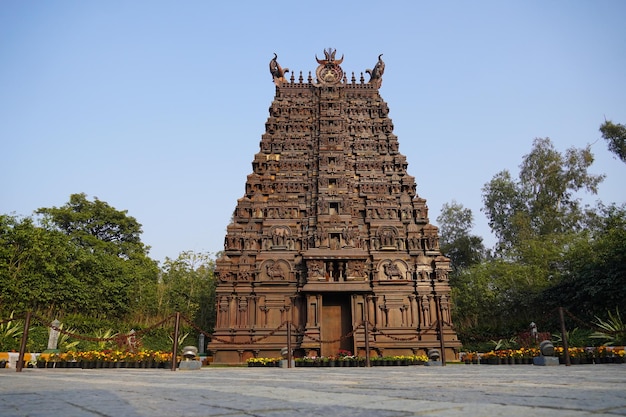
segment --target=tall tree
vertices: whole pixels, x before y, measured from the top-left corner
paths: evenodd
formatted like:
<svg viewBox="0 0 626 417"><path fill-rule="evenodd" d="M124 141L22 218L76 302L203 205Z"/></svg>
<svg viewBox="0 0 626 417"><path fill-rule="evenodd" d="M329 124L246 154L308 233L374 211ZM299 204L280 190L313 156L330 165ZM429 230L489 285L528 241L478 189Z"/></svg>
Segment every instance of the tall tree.
<svg viewBox="0 0 626 417"><path fill-rule="evenodd" d="M165 316L175 312L180 312L193 320L195 324L205 330L213 329L215 322L215 293L216 281L214 273L215 267L215 261L209 253L197 253L190 250L179 254L177 259L166 258L162 270L159 286L159 297L160 315Z"/></svg>
<svg viewBox="0 0 626 417"><path fill-rule="evenodd" d="M486 328L495 335L510 334L527 327L530 321L541 322L546 317L543 301L545 292L560 282L568 268L567 257L572 248L578 245L581 233L587 223L594 218L583 209L578 193L584 191L595 193L604 176L588 173L594 158L588 147L583 149L571 148L564 153L557 152L549 138L534 140L531 152L523 156L518 179L514 178L509 171L500 171L483 189L484 210L492 230L498 239L496 256L466 270L456 278L455 289L457 309L464 314L459 315L459 325L465 334L475 334Z"/></svg>
<svg viewBox="0 0 626 417"><path fill-rule="evenodd" d="M622 124L616 124L611 121L605 121L600 127L599 129L603 137L608 143L609 150L618 156L622 161L626 163L626 126Z"/></svg>
<svg viewBox="0 0 626 417"><path fill-rule="evenodd" d="M584 219L584 213L576 193L582 190L595 194L604 176L587 173L594 159L589 147L583 149L569 148L564 155L556 150L549 138L539 138L534 141L532 151L524 156L520 169L519 180L514 180L508 171L499 172L483 189L484 210L489 221L490 226L499 240L499 249L506 251L519 246L521 242L539 237L562 234L580 230Z"/></svg>
<svg viewBox="0 0 626 417"><path fill-rule="evenodd" d="M565 256L562 279L544 292L541 302L553 307L562 306L579 316L591 320L596 316L604 317L607 311L612 311L617 308L621 311L626 311L626 233L626 206L609 205L609 206L600 205L588 227L570 247Z"/></svg>
<svg viewBox="0 0 626 417"><path fill-rule="evenodd" d="M43 223L49 227L62 231L72 238L78 245L104 251L122 257L127 258L136 254L140 256L147 255L148 249L141 241L140 237L142 232L141 226L134 217L128 216L126 210L120 211L112 207L107 203L96 198L92 201L88 200L85 193L71 195L68 203L61 207L41 208L36 213L43 215Z"/></svg>
<svg viewBox="0 0 626 417"><path fill-rule="evenodd" d="M451 203L445 203L442 208L440 214L437 218L440 234L440 248L443 254L451 259L452 268L455 272L459 270L480 262L485 256L486 251L481 237L470 234L474 224L473 214L471 210L453 200Z"/></svg>
<svg viewBox="0 0 626 417"><path fill-rule="evenodd" d="M452 288L455 311L453 318L460 336L465 343L478 340L483 336L482 341L488 340L496 336L503 336L526 326L532 321L537 321L533 304L536 294L542 289L542 284L537 282L537 276L530 266L508 261L499 258L495 258L473 265L469 268L462 270L456 275L454 284Z"/></svg>
<svg viewBox="0 0 626 417"><path fill-rule="evenodd" d="M89 287L92 301L89 305L89 310L99 315L122 317L140 310L156 297L156 284L158 272L157 263L148 257L148 247L141 242L141 226L136 219L127 215L127 211L118 211L105 202L99 200L89 201L85 194L72 194L68 203L59 208L42 208L36 211L42 216L41 222L50 233L59 232L67 236L72 243L76 253L71 265L71 276L82 284Z"/></svg>
<svg viewBox="0 0 626 417"><path fill-rule="evenodd" d="M0 215L0 310L6 313L12 311L63 309L70 306L79 310L88 306L90 299L88 288L72 274L71 267L77 255L67 237L61 233L43 229L35 225L31 218L19 218L14 216Z"/></svg>

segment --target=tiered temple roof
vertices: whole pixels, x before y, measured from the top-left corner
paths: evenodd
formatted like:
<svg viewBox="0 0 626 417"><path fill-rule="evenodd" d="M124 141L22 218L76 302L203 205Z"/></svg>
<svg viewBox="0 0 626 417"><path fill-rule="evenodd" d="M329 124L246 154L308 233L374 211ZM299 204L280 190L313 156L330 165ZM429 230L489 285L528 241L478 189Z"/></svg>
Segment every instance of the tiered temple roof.
<svg viewBox="0 0 626 417"><path fill-rule="evenodd" d="M363 355L366 344L377 354L412 354L438 348L453 356L460 345L450 323L450 288L448 283L449 261L439 252L437 228L429 223L426 200L418 196L414 177L408 174L406 157L400 153L388 107L379 92L385 67L381 54L365 82L362 72L358 83L353 72L349 81L340 65L344 58L336 59L334 50L328 49L313 75L286 78L289 69L280 67L276 54L270 62L270 70L276 91L259 149L252 161L252 173L247 177L244 196L237 201L232 221L227 227L223 256L217 262L217 325L209 349L218 363L240 363L253 356L276 356L286 344L287 328L293 329L293 347L296 355L334 355L339 348Z"/></svg>

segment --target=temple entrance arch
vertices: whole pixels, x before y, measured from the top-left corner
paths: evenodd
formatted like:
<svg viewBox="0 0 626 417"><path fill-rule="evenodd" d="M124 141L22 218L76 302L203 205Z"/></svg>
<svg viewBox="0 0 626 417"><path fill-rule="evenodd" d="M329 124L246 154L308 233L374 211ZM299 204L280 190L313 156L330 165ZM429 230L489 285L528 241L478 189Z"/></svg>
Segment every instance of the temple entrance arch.
<svg viewBox="0 0 626 417"><path fill-rule="evenodd" d="M354 353L354 341L352 336L346 337L352 330L352 319L351 296L349 293L326 293L322 295L322 309L321 332L322 340L331 343L323 343L321 349L321 356L336 356L340 350L346 350Z"/></svg>

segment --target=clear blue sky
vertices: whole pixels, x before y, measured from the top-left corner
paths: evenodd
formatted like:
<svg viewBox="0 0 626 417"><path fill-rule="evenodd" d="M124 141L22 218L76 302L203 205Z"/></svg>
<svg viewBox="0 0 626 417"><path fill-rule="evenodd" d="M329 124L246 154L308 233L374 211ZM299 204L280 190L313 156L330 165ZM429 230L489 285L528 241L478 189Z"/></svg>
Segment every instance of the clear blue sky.
<svg viewBox="0 0 626 417"><path fill-rule="evenodd" d="M127 212L143 225L143 238L155 259L176 258L182 250L216 252L223 249L224 232L250 173L275 91L267 65L276 51L281 65L306 74L316 68L315 55L322 56L325 48L332 47L345 56L342 67L348 74L372 68L381 52L387 65L380 93L388 104L402 153L407 156L410 174L416 177L418 195L427 199L433 224L444 203L454 200L473 210L476 222L474 232L493 244L482 208L481 188L500 170L509 169L515 176L535 137L550 137L559 151L591 144L597 160L590 172L608 175L597 196L586 197L585 201L626 202L625 165L610 154L597 129L605 118L626 124L626 1L345 1L341 2L195 1L5 1L0 2L0 125L1 161L0 214L31 215L37 208L65 205L71 194L83 192Z"/></svg>

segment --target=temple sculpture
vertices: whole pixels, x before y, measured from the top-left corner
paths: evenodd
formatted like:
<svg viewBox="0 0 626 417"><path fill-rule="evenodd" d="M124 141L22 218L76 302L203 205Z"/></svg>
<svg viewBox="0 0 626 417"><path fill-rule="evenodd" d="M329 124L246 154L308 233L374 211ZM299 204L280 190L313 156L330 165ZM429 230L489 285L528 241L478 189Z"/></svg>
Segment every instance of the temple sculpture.
<svg viewBox="0 0 626 417"><path fill-rule="evenodd" d="M387 105L379 93L385 69L381 54L374 66L359 77L347 76L342 69L343 56L337 60L335 50L327 48L314 73L305 78L280 66L276 53L269 66L276 91L259 149L252 162L252 173L247 176L244 196L237 201L231 223L227 227L223 254L216 262L218 285L216 290L217 318L214 334L208 348L216 363L239 364L252 357L277 357L288 342L296 356L334 356L341 349L364 357L366 347L372 356L425 354L431 349L442 349L448 359L454 358L460 345L451 324L450 313L449 259L441 255L438 244L438 229L429 223L426 200L417 195L415 178L407 173L407 159L400 152Z"/></svg>

